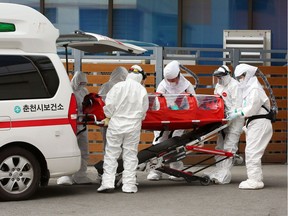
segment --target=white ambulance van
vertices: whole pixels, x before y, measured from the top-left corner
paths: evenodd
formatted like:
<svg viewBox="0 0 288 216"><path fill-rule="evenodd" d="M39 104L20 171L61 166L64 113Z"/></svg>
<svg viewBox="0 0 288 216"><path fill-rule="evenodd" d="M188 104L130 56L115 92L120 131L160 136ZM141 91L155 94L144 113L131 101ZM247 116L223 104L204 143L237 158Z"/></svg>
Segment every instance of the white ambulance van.
<svg viewBox="0 0 288 216"><path fill-rule="evenodd" d="M59 32L50 22L47 18L37 11L27 6L5 3L0 3L0 200L22 200L31 197L38 187L47 185L50 177L55 177L72 174L79 170L81 158L76 136L77 104L66 71L56 51L56 40L59 36Z"/></svg>

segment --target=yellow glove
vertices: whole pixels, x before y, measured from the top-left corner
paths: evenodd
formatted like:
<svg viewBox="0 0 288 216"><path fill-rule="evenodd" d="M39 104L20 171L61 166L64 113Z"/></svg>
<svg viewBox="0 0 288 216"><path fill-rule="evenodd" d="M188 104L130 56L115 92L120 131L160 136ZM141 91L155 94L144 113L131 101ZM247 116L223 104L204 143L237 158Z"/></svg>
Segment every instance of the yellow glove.
<svg viewBox="0 0 288 216"><path fill-rule="evenodd" d="M111 118L106 118L102 121L104 122L104 126L106 126L107 127L109 123L110 119Z"/></svg>

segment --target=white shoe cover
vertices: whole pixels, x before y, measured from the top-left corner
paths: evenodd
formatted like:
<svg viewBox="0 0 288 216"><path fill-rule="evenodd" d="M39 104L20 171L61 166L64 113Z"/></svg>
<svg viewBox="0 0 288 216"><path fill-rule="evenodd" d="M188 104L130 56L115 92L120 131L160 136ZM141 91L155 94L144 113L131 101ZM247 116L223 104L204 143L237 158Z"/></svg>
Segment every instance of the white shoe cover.
<svg viewBox="0 0 288 216"><path fill-rule="evenodd" d="M159 172L155 170L151 170L147 176L147 179L151 181L158 181L162 178L162 174Z"/></svg>
<svg viewBox="0 0 288 216"><path fill-rule="evenodd" d="M72 185L73 183L72 177L70 176L63 176L57 179L57 184L60 185Z"/></svg>
<svg viewBox="0 0 288 216"><path fill-rule="evenodd" d="M103 185L101 185L97 190L97 192L102 193L108 193L113 191L114 189L114 187L110 187Z"/></svg>
<svg viewBox="0 0 288 216"><path fill-rule="evenodd" d="M264 183L261 181L257 181L249 179L245 180L247 181L242 181L239 185L239 189L245 189L249 190L260 189L264 188Z"/></svg>
<svg viewBox="0 0 288 216"><path fill-rule="evenodd" d="M217 184L228 184L230 183L232 178L231 173L229 169L223 169L225 168L219 169L221 168L215 168L214 170L209 173L204 173L204 174L209 176L209 178Z"/></svg>
<svg viewBox="0 0 288 216"><path fill-rule="evenodd" d="M178 177L170 175L169 178L169 180L174 181L183 181L186 180L182 177Z"/></svg>
<svg viewBox="0 0 288 216"><path fill-rule="evenodd" d="M122 187L122 191L125 193L135 193L139 190L138 189L136 185L128 184L124 184Z"/></svg>

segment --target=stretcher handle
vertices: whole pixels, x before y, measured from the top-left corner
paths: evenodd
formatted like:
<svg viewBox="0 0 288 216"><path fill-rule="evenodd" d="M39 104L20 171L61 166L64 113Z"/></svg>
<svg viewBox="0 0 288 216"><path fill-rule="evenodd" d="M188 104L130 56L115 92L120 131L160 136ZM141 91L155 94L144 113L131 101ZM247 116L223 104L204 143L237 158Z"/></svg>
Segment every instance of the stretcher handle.
<svg viewBox="0 0 288 216"><path fill-rule="evenodd" d="M179 64L180 68L192 76L195 81L194 90L196 90L199 86L200 84L198 76L192 71L183 65L180 64L180 66Z"/></svg>
<svg viewBox="0 0 288 216"><path fill-rule="evenodd" d="M91 122L93 122L92 124L94 124L98 126L103 126L104 124L104 120L98 121L96 115L92 114L79 114L78 117L82 117L83 119L83 121L77 123L87 125L87 124L91 124ZM89 121L88 122L87 117L93 117L94 120L93 121Z"/></svg>

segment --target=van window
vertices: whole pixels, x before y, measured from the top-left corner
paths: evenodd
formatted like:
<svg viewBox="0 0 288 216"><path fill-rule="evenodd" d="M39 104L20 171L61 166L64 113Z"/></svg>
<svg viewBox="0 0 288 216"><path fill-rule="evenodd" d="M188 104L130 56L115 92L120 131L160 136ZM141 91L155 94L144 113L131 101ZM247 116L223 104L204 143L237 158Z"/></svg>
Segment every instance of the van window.
<svg viewBox="0 0 288 216"><path fill-rule="evenodd" d="M0 100L30 99L47 98L51 98L56 94L59 84L59 79L56 71L51 61L48 57L44 56L36 56L4 55L0 55Z"/></svg>

